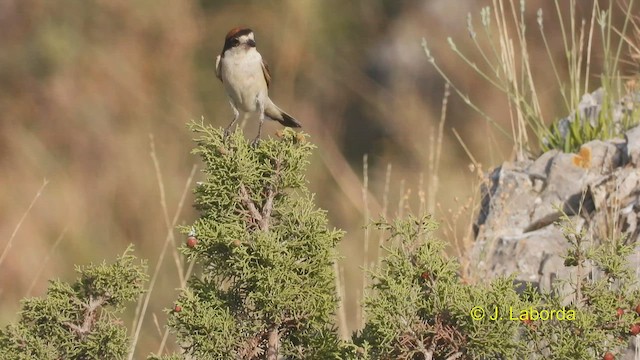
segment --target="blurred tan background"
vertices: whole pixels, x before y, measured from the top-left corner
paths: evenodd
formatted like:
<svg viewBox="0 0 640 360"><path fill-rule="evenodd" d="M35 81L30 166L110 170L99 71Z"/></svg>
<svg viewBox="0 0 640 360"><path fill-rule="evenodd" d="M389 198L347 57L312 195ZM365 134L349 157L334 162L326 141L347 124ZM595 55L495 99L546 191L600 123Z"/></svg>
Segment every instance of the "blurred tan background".
<svg viewBox="0 0 640 360"><path fill-rule="evenodd" d="M0 254L24 215L24 219L0 268L0 326L16 319L20 297L43 294L49 278L74 279L73 265L112 260L132 242L138 256L148 259L152 271L167 233L158 183L150 151L150 133L154 139L169 211L172 218L193 164L200 164L190 152L193 143L184 123L203 116L206 122L224 127L233 116L220 82L215 77L215 58L221 50L225 33L239 24L254 28L259 50L270 65L273 78L270 95L275 102L299 119L317 147L307 175L319 206L327 210L332 225L348 231L341 246L347 318L350 329L357 328L365 217L377 218L386 202L388 216L398 213L402 193L416 211L421 193L438 219L456 224L455 231L442 234L450 240L467 235L473 208L455 218L459 206L477 190L474 175L467 169L470 161L450 129L455 128L476 159L488 168L510 158L512 143L494 131L455 94L449 98L443 135L439 188L434 188L428 171L441 113L444 82L428 62L420 42L424 36L441 67L484 111L506 126L509 118L505 97L474 73L450 51L446 39L451 35L461 49L470 50L466 13L472 13L478 30L480 7L492 5L490 1L408 0L273 0L269 1L161 0L0 0ZM544 5L545 27L560 70L566 63L553 2L528 1L526 22L530 27L529 52L534 59L536 80L547 121L566 115L536 26L536 9ZM163 309L171 306L179 285L174 262L168 256L152 297L137 357L156 349L161 337L152 321L153 313L164 327ZM177 223L187 225L195 219L190 192ZM363 200L363 157L368 154L368 205ZM578 1L579 17L590 15L591 1ZM367 263L375 261L377 238L372 235ZM280 126L271 122L263 133L271 136ZM30 211L26 212L46 178L47 182ZM391 163L389 191L385 191L385 175ZM246 129L252 137L257 125L251 122ZM593 58L594 74L601 59Z"/></svg>

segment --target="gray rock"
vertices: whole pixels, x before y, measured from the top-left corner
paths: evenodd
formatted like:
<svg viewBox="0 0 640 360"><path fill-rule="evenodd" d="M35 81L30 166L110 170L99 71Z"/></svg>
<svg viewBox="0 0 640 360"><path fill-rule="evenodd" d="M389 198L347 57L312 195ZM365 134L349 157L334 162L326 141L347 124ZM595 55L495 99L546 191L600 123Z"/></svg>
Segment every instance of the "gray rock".
<svg viewBox="0 0 640 360"><path fill-rule="evenodd" d="M583 145L578 154L567 154L554 150L541 155L537 160L505 163L489 174L483 192L481 207L475 226L476 241L472 252L476 265L477 277L516 274L519 281L537 283L541 288L550 290L552 277L566 277L567 273L562 260L568 245L557 222L564 213L587 231L587 237L599 241L602 235L611 233L611 224L615 223L627 236L627 242L636 242L640 232L637 225L640 214L640 126L626 132L625 140L593 141ZM640 264L635 256L632 260L632 267Z"/></svg>

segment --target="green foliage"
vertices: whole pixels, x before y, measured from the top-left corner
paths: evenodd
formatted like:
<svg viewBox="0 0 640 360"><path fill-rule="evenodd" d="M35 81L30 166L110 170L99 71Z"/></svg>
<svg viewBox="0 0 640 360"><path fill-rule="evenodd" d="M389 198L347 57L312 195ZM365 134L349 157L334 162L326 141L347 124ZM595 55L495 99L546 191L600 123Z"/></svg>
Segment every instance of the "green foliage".
<svg viewBox="0 0 640 360"><path fill-rule="evenodd" d="M566 215L562 221L562 227L570 246L565 257L565 266L574 270L572 278L559 280L555 287L568 289L570 305L579 312L578 321L561 322L558 327L541 321L536 334L530 333L532 340L545 334L539 345L556 358L595 358L609 351L615 354L625 348L629 339L631 326L640 322L636 308L640 303L640 291L638 287L637 279L628 264L628 256L633 253L633 247L626 245L620 238L601 239L598 244L587 240L585 230L577 231L575 226ZM544 300L552 306L560 306L562 300L547 294Z"/></svg>
<svg viewBox="0 0 640 360"><path fill-rule="evenodd" d="M605 139L611 138L611 136L604 136L605 128L613 129L612 122L602 115L598 117L597 122L585 121L577 115L569 121L563 121L564 119L555 122L551 125L549 135L543 140L542 145L543 152L553 149L557 149L566 152L577 152L583 144L598 138Z"/></svg>
<svg viewBox="0 0 640 360"><path fill-rule="evenodd" d="M19 321L0 330L0 359L120 359L124 358L130 348L125 328L115 314L123 310L124 303L135 300L142 291L143 283L146 279L145 264L135 264L136 259L131 253L131 246L113 265L102 264L75 268L80 275L76 283L68 284L58 280L52 281L45 297L24 299Z"/></svg>
<svg viewBox="0 0 640 360"><path fill-rule="evenodd" d="M555 292L543 292L528 284L524 288L516 286L513 277L501 277L483 284L465 284L458 275L458 264L444 255L445 244L431 235L437 225L427 216L421 218L409 217L390 224L380 221L377 226L390 234L388 252L380 268L372 272L373 284L365 300L366 326L353 340L358 347L351 352L352 357L366 359L486 359L490 358L511 359L587 359L601 357L605 352L619 353L629 341L631 327L640 322L639 315L636 311L640 295L633 272L629 269L626 258L633 249L619 241L607 241L598 246L587 246L583 240L584 232L577 232L571 224L565 226L566 236L571 246L566 256L568 268L579 268L571 278L562 279L554 284L555 288L565 286L561 297ZM586 265L593 266L595 273L605 274L602 278L588 279Z"/></svg>
<svg viewBox="0 0 640 360"><path fill-rule="evenodd" d="M203 158L205 179L197 185L195 205L202 215L192 226L181 229L190 236L181 251L199 266L200 275L192 277L170 311L169 322L183 353L148 357L152 360L205 359L520 359L597 359L607 352L619 354L633 335L640 332L640 292L634 272L628 268L627 258L634 249L616 236L599 242L586 241L587 230L578 231L566 216L562 225L569 247L564 259L570 275L554 283L554 292L536 290L532 285L517 286L514 275L471 285L461 279L459 263L445 255L446 243L432 236L438 225L428 216L409 216L390 223L383 221L374 224L389 236L381 266L371 271L372 283L364 303L366 318L364 330L354 334L352 343L339 340L333 319L337 303L333 265L337 259L336 248L343 232L328 228L325 212L316 208L303 176L312 147L303 136L287 129L277 137L252 146L239 131L225 138L222 131L200 123L190 123L198 142L194 152ZM19 321L0 330L0 359L123 359L129 348L126 330L115 314L141 293L145 266L136 264L129 248L114 264L77 267L80 278L72 284L52 280L46 297L25 299Z"/></svg>
<svg viewBox="0 0 640 360"><path fill-rule="evenodd" d="M261 358L276 344L280 357L336 359L341 348L333 322L333 316L337 303L332 266L336 259L336 246L343 232L328 229L325 212L314 207L312 195L306 190L304 172L312 146L302 135L286 129L277 139L262 140L257 146L251 145L239 131L224 137L222 130L194 122L189 125L197 135L195 153L201 156L205 164L206 179L197 184L195 206L202 216L191 227L183 230L197 235L197 246L183 246L182 251L201 266L203 274L190 280L188 288L181 295L171 313L170 324L186 354L202 359L240 358L244 359Z"/></svg>
<svg viewBox="0 0 640 360"><path fill-rule="evenodd" d="M625 132L639 123L638 108L632 97L636 95L629 94L618 104L609 104L614 100L615 96L610 95L601 100L606 103L588 106L581 104L577 105L579 111L575 112L572 116L555 121L551 126L549 132L542 140L542 150L557 149L566 152L577 152L583 144L593 140L604 140L623 137ZM592 97L590 93L587 97Z"/></svg>
<svg viewBox="0 0 640 360"><path fill-rule="evenodd" d="M465 358L492 358L500 356L513 357L527 347L518 337L521 320L490 320L497 307L500 316L508 317L509 306L519 309L527 308L534 304L520 299L514 288L512 278L499 278L485 285L465 285L458 276L459 264L444 255L445 243L431 236L437 226L429 216L418 218L411 216L390 224L383 222L375 224L381 229L389 232L394 244L386 248L389 254L383 261L381 268L372 273L374 283L365 301L367 325L354 341L361 347L360 357L375 359L402 359L425 358L443 359L455 355ZM475 306L486 310L486 316L477 320L472 319L470 312Z"/></svg>

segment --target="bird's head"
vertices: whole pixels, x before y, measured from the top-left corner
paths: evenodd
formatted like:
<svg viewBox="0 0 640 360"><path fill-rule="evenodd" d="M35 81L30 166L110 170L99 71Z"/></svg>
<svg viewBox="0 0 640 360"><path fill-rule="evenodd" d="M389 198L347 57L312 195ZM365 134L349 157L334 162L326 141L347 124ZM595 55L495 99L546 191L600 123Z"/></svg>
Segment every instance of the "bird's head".
<svg viewBox="0 0 640 360"><path fill-rule="evenodd" d="M222 52L223 56L225 52L229 50L239 49L248 50L256 47L256 44L253 31L251 29L242 27L237 27L230 30L225 37L225 43Z"/></svg>

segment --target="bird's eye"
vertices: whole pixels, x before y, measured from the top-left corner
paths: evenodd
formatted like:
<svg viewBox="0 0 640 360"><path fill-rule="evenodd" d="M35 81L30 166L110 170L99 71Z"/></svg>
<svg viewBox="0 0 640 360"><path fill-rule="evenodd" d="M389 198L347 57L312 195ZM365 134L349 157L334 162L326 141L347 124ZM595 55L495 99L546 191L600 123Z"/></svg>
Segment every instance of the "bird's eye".
<svg viewBox="0 0 640 360"><path fill-rule="evenodd" d="M232 46L234 46L234 47L239 45L240 43L239 39L235 38L231 41Z"/></svg>

